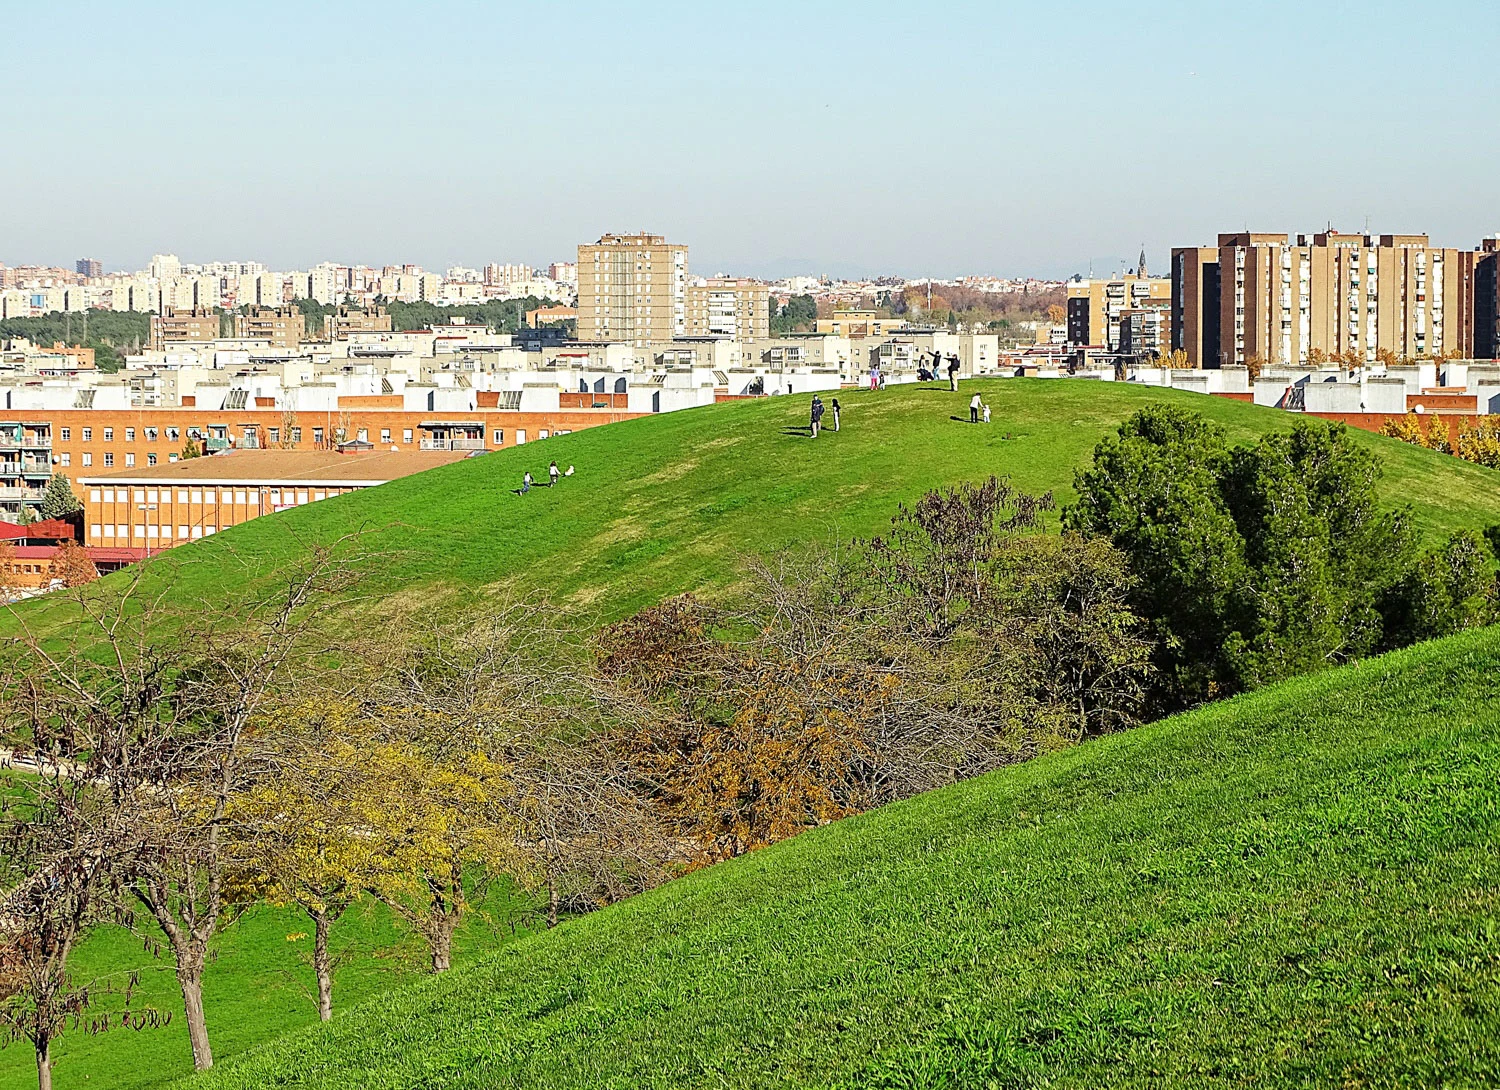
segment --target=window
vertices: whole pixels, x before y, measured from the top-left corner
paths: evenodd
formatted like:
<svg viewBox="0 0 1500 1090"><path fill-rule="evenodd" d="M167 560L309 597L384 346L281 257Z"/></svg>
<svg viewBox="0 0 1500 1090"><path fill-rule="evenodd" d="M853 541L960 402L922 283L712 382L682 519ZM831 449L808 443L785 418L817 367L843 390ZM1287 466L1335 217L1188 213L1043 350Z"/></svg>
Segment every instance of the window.
<svg viewBox="0 0 1500 1090"><path fill-rule="evenodd" d="M315 427L313 430L313 441L315 445L320 445L323 443L324 429L320 427Z"/></svg>
<svg viewBox="0 0 1500 1090"><path fill-rule="evenodd" d="M403 429L403 435L402 442L405 444L411 444L413 441L413 429Z"/></svg>
<svg viewBox="0 0 1500 1090"><path fill-rule="evenodd" d="M90 490L90 502L97 504L101 502L101 489L95 488Z"/></svg>
<svg viewBox="0 0 1500 1090"><path fill-rule="evenodd" d="M322 491L316 491L313 497L314 501L323 501L326 497L326 492Z"/></svg>
<svg viewBox="0 0 1500 1090"><path fill-rule="evenodd" d="M125 464L127 468L135 466L135 454L127 451Z"/></svg>
<svg viewBox="0 0 1500 1090"><path fill-rule="evenodd" d="M186 539L189 534L189 527L186 525L178 525L177 536L180 539Z"/></svg>
<svg viewBox="0 0 1500 1090"><path fill-rule="evenodd" d="M103 527L99 524L91 524L90 529L90 536L96 540L103 536Z"/></svg>
<svg viewBox="0 0 1500 1090"><path fill-rule="evenodd" d="M63 441L69 441L71 438L71 431L70 427L62 427L60 430L60 439Z"/></svg>
<svg viewBox="0 0 1500 1090"><path fill-rule="evenodd" d="M290 435L290 442L295 445L301 443L302 439L302 428L299 426L294 426L289 429Z"/></svg>
<svg viewBox="0 0 1500 1090"><path fill-rule="evenodd" d="M203 492L199 489L193 489L191 492L191 502L195 504L203 504Z"/></svg>
<svg viewBox="0 0 1500 1090"><path fill-rule="evenodd" d="M153 426L144 428L145 438L147 442L157 442L159 438L158 428Z"/></svg>
<svg viewBox="0 0 1500 1090"><path fill-rule="evenodd" d="M380 435L380 440L382 444L389 444L391 441L391 430L388 428L382 428Z"/></svg>
<svg viewBox="0 0 1500 1090"><path fill-rule="evenodd" d="M88 467L92 465L92 452L84 452L82 455L82 464L84 467Z"/></svg>
<svg viewBox="0 0 1500 1090"><path fill-rule="evenodd" d="M236 504L243 505L248 502L247 495L245 490L236 490L234 494L234 501Z"/></svg>
<svg viewBox="0 0 1500 1090"><path fill-rule="evenodd" d="M156 466L158 457L156 453L148 453L147 457L148 461L147 462L148 466Z"/></svg>
<svg viewBox="0 0 1500 1090"><path fill-rule="evenodd" d="M502 446L504 441L504 434L503 429L493 429L493 441L496 446Z"/></svg>
<svg viewBox="0 0 1500 1090"><path fill-rule="evenodd" d="M85 427L81 429L82 440L86 442L92 441L92 427Z"/></svg>
<svg viewBox="0 0 1500 1090"><path fill-rule="evenodd" d="M133 427L127 427L125 430L125 442L134 442L136 438L136 429Z"/></svg>
<svg viewBox="0 0 1500 1090"><path fill-rule="evenodd" d="M66 452L60 453L60 464L65 467L70 465L70 453Z"/></svg>
<svg viewBox="0 0 1500 1090"><path fill-rule="evenodd" d="M273 426L268 428L268 443L273 446L278 445L280 441L280 428Z"/></svg>
<svg viewBox="0 0 1500 1090"><path fill-rule="evenodd" d="M176 502L184 504L188 502L188 491L185 489L178 489L176 493Z"/></svg>
<svg viewBox="0 0 1500 1090"><path fill-rule="evenodd" d="M158 491L155 489L150 489L146 491L145 502L150 503L158 503Z"/></svg>
<svg viewBox="0 0 1500 1090"><path fill-rule="evenodd" d="M113 453L104 453L104 467L112 467L114 464L114 457Z"/></svg>
<svg viewBox="0 0 1500 1090"><path fill-rule="evenodd" d="M359 442L368 442L368 428L361 428L357 429L356 437Z"/></svg>
<svg viewBox="0 0 1500 1090"><path fill-rule="evenodd" d="M299 490L297 493L297 504L305 504L309 502L307 490Z"/></svg>
<svg viewBox="0 0 1500 1090"><path fill-rule="evenodd" d="M124 524L116 524L116 536L122 538L128 538L128 526Z"/></svg>
<svg viewBox="0 0 1500 1090"><path fill-rule="evenodd" d="M107 442L113 441L113 427L105 427L103 430L103 440Z"/></svg>
<svg viewBox="0 0 1500 1090"><path fill-rule="evenodd" d="M201 526L196 526L196 525L191 528L191 539L200 539L203 531Z"/></svg>
<svg viewBox="0 0 1500 1090"><path fill-rule="evenodd" d="M174 443L178 442L180 438L180 429L176 426L167 426L166 433L168 441Z"/></svg>

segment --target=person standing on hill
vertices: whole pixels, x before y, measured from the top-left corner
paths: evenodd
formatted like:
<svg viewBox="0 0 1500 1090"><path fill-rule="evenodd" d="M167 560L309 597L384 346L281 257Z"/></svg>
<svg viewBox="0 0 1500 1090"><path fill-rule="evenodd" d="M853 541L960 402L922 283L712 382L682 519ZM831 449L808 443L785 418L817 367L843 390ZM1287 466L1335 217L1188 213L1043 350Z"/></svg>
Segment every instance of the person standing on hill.
<svg viewBox="0 0 1500 1090"><path fill-rule="evenodd" d="M959 364L956 356L950 356L947 369L947 373L950 383L950 390L954 392L958 391L958 378Z"/></svg>
<svg viewBox="0 0 1500 1090"><path fill-rule="evenodd" d="M870 389L873 391L879 388L881 379L879 366L877 362L871 366L870 375Z"/></svg>
<svg viewBox="0 0 1500 1090"><path fill-rule="evenodd" d="M988 403L984 403L982 411L982 416L983 422L987 425L991 422L991 409Z"/></svg>
<svg viewBox="0 0 1500 1090"><path fill-rule="evenodd" d="M840 431L840 406L837 397L831 399L831 406L833 417L833 426L836 433Z"/></svg>
<svg viewBox="0 0 1500 1090"><path fill-rule="evenodd" d="M975 424L979 423L980 411L982 403L980 394L976 392L972 397L970 403L970 422Z"/></svg>
<svg viewBox="0 0 1500 1090"><path fill-rule="evenodd" d="M550 463L549 470L549 486L554 487L557 485L560 475L560 471L555 460Z"/></svg>
<svg viewBox="0 0 1500 1090"><path fill-rule="evenodd" d="M825 412L825 407L819 396L815 394L812 401L811 414L811 434L814 439L819 435L821 420Z"/></svg>

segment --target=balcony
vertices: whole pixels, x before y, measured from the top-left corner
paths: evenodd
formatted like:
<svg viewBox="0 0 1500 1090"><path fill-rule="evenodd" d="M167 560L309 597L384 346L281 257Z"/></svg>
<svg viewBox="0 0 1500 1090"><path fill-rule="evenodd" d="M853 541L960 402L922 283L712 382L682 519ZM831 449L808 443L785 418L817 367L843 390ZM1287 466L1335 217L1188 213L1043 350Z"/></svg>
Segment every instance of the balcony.
<svg viewBox="0 0 1500 1090"><path fill-rule="evenodd" d="M456 437L454 438L423 438L420 442L420 449L424 451L480 451L485 450L485 440L481 437Z"/></svg>
<svg viewBox="0 0 1500 1090"><path fill-rule="evenodd" d="M8 487L0 487L0 502L39 502L45 497L45 489L36 489L6 486Z"/></svg>

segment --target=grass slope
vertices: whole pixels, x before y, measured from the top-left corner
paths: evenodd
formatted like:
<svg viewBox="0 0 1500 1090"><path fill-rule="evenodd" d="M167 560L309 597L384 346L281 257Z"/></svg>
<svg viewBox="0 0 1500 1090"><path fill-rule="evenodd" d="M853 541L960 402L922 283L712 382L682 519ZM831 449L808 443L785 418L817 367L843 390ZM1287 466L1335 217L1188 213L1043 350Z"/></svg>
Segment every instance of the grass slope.
<svg viewBox="0 0 1500 1090"><path fill-rule="evenodd" d="M813 441L805 435L807 400L799 396L736 402L640 419L501 451L358 493L253 521L162 556L150 565L180 603L216 602L259 585L269 568L295 557L304 543L367 528L371 543L390 552L368 589L378 595L407 591L424 603L445 588L479 587L516 577L572 606L612 618L681 590L722 590L736 578L736 556L816 540L836 542L884 528L897 500L915 498L928 488L995 473L1012 476L1019 487L1071 499L1073 471L1088 461L1095 444L1151 399L1172 399L1218 421L1239 441L1293 426L1292 414L1224 399L1125 384L1051 380L976 380L954 396L942 385L840 393L845 427ZM1357 431L1356 441L1380 452L1386 471L1382 493L1389 502L1413 504L1421 527L1430 535L1500 521L1500 475L1457 459ZM525 498L511 494L526 467L544 481L549 458L579 471L556 489L538 488ZM967 424L967 399L977 389L996 409L989 427Z"/></svg>
<svg viewBox="0 0 1500 1090"><path fill-rule="evenodd" d="M1484 630L1264 690L838 823L513 944L470 968L396 992L313 1031L296 1033L190 1083L191 1090L550 1087L1490 1086L1500 1082L1500 798L1500 630Z"/></svg>

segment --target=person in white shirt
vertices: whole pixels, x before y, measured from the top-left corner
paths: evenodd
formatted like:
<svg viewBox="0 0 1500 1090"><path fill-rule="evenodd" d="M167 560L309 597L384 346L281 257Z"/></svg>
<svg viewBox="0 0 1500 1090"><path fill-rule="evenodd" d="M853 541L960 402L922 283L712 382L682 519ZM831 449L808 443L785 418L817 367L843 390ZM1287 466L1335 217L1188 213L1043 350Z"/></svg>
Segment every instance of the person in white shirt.
<svg viewBox="0 0 1500 1090"><path fill-rule="evenodd" d="M979 423L980 410L982 402L980 394L976 393L971 397L970 408L970 423Z"/></svg>

